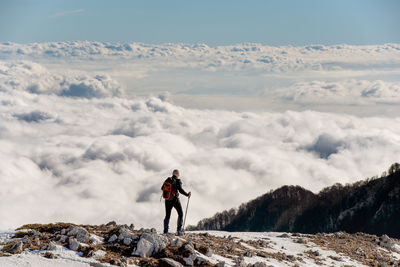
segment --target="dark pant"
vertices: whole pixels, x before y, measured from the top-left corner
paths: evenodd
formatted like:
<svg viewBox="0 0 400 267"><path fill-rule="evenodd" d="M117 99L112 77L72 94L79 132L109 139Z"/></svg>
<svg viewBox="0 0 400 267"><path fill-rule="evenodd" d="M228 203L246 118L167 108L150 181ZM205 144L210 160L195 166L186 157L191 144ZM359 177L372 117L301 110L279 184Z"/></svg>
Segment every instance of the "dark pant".
<svg viewBox="0 0 400 267"><path fill-rule="evenodd" d="M177 227L177 231L181 231L182 225L183 216L183 212L181 204L178 198L173 200L167 200L165 201L165 205L166 215L164 221L164 233L168 233L169 223L172 208L175 208L178 214Z"/></svg>

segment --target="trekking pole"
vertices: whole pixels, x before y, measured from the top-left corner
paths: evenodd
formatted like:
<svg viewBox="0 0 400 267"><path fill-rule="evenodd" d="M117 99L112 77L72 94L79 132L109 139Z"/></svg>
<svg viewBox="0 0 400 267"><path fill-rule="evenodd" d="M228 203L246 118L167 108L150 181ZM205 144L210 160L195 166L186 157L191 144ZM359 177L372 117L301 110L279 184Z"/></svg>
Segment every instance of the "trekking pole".
<svg viewBox="0 0 400 267"><path fill-rule="evenodd" d="M183 233L185 230L184 231L185 228L185 224L187 213L188 208L189 204L190 197L188 197L187 205L186 208L184 220L182 230L183 228Z"/></svg>

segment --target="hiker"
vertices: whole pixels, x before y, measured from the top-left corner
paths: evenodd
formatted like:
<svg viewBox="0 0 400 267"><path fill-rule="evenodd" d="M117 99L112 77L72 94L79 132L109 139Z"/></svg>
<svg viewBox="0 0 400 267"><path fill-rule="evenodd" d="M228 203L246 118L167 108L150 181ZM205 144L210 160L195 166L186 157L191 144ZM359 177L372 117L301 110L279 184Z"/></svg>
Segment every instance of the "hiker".
<svg viewBox="0 0 400 267"><path fill-rule="evenodd" d="M191 196L191 192L187 193L182 189L182 183L179 177L180 175L178 170L174 170L171 177L167 178L161 188L163 191L163 196L165 200L165 207L166 215L164 221L164 234L168 234L169 222L172 208L175 208L178 214L177 229L177 233L178 235L182 234L182 226L183 212L181 204L179 198L179 193L180 193L190 198Z"/></svg>

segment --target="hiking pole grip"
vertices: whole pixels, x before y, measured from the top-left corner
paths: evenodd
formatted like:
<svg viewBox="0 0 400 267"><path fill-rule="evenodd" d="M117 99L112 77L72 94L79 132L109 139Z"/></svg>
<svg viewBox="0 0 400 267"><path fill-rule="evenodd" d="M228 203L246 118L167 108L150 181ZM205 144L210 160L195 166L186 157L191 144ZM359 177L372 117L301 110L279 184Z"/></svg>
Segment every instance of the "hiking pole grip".
<svg viewBox="0 0 400 267"><path fill-rule="evenodd" d="M185 223L188 209L190 197L188 197L187 205L186 208L184 220L182 230L183 228L183 233L185 230L184 231L185 227Z"/></svg>

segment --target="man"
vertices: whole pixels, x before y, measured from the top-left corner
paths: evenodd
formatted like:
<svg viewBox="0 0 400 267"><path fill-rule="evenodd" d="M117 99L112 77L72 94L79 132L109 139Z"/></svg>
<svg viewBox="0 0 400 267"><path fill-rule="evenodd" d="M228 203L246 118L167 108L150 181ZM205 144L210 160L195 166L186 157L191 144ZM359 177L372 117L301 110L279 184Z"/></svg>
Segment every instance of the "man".
<svg viewBox="0 0 400 267"><path fill-rule="evenodd" d="M182 226L183 212L181 204L179 198L179 192L184 195L190 198L191 196L191 192L187 193L182 189L182 183L180 179L179 178L180 175L178 170L174 170L171 177L168 178L164 181L172 185L171 195L173 196L168 200L165 200L165 205L166 215L164 221L164 234L168 234L169 222L172 208L175 208L178 214L177 229L177 234L180 235L182 234ZM164 184L161 189L162 191L164 186Z"/></svg>

